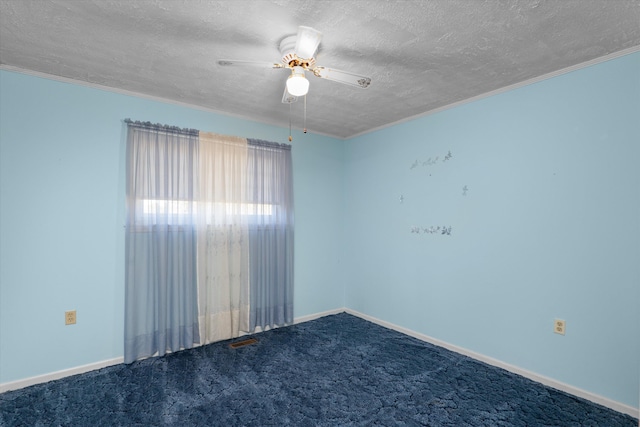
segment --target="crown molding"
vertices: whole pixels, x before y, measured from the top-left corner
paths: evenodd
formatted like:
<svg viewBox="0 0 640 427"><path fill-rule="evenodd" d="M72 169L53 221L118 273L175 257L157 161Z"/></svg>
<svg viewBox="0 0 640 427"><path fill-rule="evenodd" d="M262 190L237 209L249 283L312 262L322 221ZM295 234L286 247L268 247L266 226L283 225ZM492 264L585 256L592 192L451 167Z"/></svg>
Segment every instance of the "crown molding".
<svg viewBox="0 0 640 427"><path fill-rule="evenodd" d="M640 45L619 51L581 63L497 89L472 97L389 123L346 137L339 137L316 131L312 133L319 135L345 141L434 114L483 99L556 77L585 68L635 53L640 51ZM154 101L193 109L254 122L285 129L283 125L214 109L142 93L98 84L21 68L5 64L0 64L0 70L4 70L86 87Z"/></svg>
<svg viewBox="0 0 640 427"><path fill-rule="evenodd" d="M640 45L619 51L568 67L497 89L469 98L440 107L390 123L350 136L346 140L358 137L411 121L470 103L496 95L507 92L559 76L585 68L635 53L640 51Z"/></svg>

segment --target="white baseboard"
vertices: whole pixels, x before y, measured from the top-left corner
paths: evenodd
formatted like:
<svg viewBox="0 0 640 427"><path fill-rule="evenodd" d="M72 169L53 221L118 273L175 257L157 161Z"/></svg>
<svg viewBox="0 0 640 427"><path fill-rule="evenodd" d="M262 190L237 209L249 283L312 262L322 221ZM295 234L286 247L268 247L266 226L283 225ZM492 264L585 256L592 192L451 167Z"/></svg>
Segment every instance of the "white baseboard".
<svg viewBox="0 0 640 427"><path fill-rule="evenodd" d="M640 418L640 413L639 409L578 388L518 367L461 347L454 345L448 343L414 331L347 308L345 312L385 327L413 337L418 339L486 363L493 366L501 368L553 388L590 401L636 418Z"/></svg>
<svg viewBox="0 0 640 427"><path fill-rule="evenodd" d="M308 315L294 318L294 324L297 324L307 322L313 320L330 315L332 315L346 312L348 310L344 307L342 308L334 309L318 313Z"/></svg>
<svg viewBox="0 0 640 427"><path fill-rule="evenodd" d="M93 363L45 374L5 383L0 384L0 393L12 390L15 390L33 385L47 382L78 374L84 373L110 366L123 363L125 358L119 357L117 358L111 359Z"/></svg>

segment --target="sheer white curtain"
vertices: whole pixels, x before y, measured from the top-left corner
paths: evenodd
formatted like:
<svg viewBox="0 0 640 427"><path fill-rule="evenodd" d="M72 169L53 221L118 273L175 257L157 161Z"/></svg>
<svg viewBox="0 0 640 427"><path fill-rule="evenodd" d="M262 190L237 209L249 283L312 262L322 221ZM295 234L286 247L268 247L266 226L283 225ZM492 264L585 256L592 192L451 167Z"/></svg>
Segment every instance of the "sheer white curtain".
<svg viewBox="0 0 640 427"><path fill-rule="evenodd" d="M198 257L198 295L200 336L203 344L239 336L240 330L248 331L249 254L248 215L253 206L247 199L247 139L208 133L200 132L197 222Z"/></svg>

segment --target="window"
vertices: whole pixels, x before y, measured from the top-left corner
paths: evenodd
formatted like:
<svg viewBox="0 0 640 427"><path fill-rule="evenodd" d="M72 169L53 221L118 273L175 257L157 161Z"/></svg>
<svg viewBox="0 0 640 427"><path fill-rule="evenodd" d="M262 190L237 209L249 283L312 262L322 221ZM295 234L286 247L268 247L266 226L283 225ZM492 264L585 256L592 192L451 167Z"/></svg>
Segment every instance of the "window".
<svg viewBox="0 0 640 427"><path fill-rule="evenodd" d="M163 126L128 121L127 166L126 282L125 303L125 362L235 336L241 331L251 332L258 328L278 326L293 322L293 213L291 153L289 146L257 140L249 140Z"/></svg>

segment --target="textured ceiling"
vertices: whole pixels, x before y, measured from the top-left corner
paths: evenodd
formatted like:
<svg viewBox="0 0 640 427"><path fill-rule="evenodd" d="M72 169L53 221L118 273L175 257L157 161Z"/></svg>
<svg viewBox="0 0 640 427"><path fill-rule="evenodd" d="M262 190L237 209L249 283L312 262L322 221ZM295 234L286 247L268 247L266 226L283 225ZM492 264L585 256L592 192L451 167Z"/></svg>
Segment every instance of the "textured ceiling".
<svg viewBox="0 0 640 427"><path fill-rule="evenodd" d="M0 64L3 68L34 71L174 101L281 126L289 125L289 106L281 102L287 71L255 67L221 67L217 59L243 59L279 63L278 44L284 36L295 34L299 25L311 26L324 33L317 59L319 65L370 76L373 82L366 90L308 76L311 84L307 102L307 127L309 131L344 138L362 133L524 81L622 51L640 50L640 0L482 0L366 1L269 0L264 1L127 0L0 0ZM302 103L293 104L293 125L302 128Z"/></svg>

